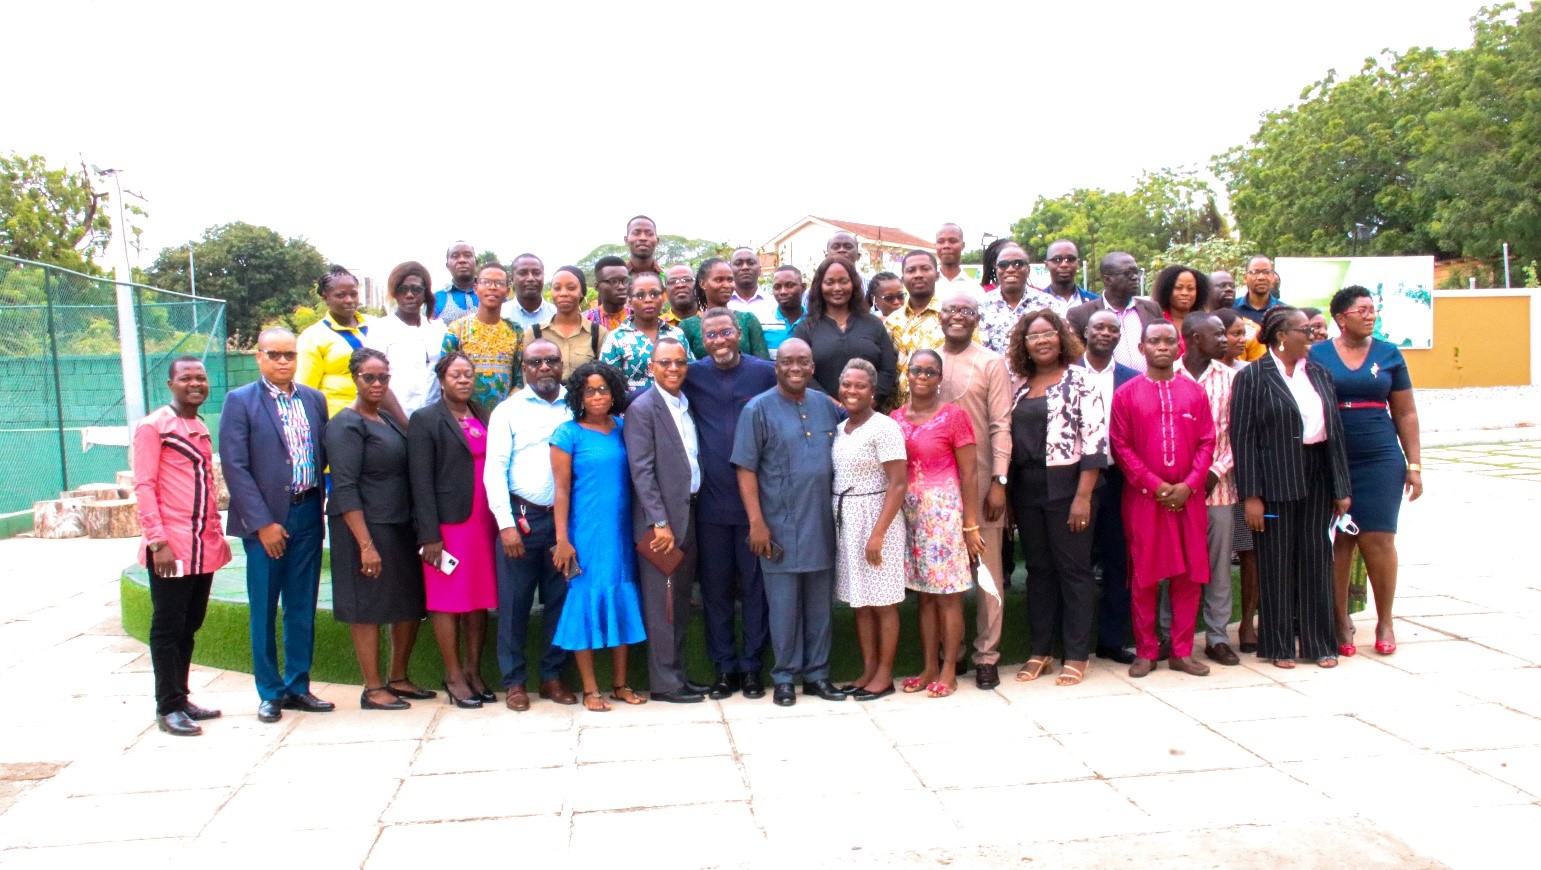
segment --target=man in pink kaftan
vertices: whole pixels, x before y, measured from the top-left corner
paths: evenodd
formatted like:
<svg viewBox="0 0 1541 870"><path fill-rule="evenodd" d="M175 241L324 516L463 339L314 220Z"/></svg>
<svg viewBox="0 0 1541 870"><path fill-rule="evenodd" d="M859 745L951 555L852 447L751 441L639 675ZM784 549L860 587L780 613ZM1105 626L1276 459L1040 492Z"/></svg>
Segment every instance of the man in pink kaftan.
<svg viewBox="0 0 1541 870"><path fill-rule="evenodd" d="M1217 435L1205 391L1194 381L1173 377L1180 339L1175 325L1160 320L1145 325L1139 346L1147 361L1147 373L1129 381L1117 390L1110 421L1110 440L1114 459L1126 477L1122 513L1129 549L1132 623L1136 641L1136 661L1128 668L1131 678L1149 675L1160 653L1156 626L1161 581L1168 581L1172 612L1170 668L1197 676L1208 675L1209 667L1192 658L1193 636L1203 584L1209 581L1207 541L1208 514L1204 502L1206 476L1210 469Z"/></svg>

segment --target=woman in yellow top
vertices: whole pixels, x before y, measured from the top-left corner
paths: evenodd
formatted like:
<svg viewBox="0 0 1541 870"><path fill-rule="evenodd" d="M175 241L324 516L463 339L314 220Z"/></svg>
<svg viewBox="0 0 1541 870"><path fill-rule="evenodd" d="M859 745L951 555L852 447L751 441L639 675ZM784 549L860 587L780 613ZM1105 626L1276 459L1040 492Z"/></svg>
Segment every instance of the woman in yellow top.
<svg viewBox="0 0 1541 870"><path fill-rule="evenodd" d="M352 404L356 398L356 388L348 367L352 352L362 347L369 329L370 317L359 312L359 281L342 266L334 265L317 282L316 291L327 308L327 314L302 332L297 339L298 356L296 382L321 390L327 402L328 417L335 417L338 412ZM407 418L393 395L388 393L382 407L404 424Z"/></svg>

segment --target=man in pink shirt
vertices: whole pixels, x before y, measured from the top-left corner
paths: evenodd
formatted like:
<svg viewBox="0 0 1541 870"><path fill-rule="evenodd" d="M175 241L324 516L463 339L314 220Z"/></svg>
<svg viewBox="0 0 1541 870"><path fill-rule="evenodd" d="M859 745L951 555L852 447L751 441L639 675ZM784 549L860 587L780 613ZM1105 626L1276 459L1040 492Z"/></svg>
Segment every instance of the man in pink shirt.
<svg viewBox="0 0 1541 870"><path fill-rule="evenodd" d="M143 418L134 433L132 451L137 512L143 536L139 562L148 569L152 608L149 642L154 678L159 730L178 736L195 736L203 733L196 721L217 718L222 712L198 707L189 700L188 678L196 632L204 620L214 572L231 560L231 550L221 530L215 488L210 434L197 412L210 393L207 372L198 356L180 356L171 363L168 382L172 401Z"/></svg>

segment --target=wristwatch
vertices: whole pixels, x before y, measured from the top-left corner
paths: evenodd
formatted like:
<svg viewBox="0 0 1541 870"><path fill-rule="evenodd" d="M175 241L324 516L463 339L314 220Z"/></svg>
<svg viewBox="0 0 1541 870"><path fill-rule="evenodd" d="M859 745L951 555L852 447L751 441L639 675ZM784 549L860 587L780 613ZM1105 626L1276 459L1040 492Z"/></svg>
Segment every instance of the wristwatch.
<svg viewBox="0 0 1541 870"><path fill-rule="evenodd" d="M158 552L168 544L164 541L155 541L147 544L147 549L152 553Z"/></svg>
<svg viewBox="0 0 1541 870"><path fill-rule="evenodd" d="M653 527L656 529L661 529L667 527L670 523L666 520L664 521L653 522Z"/></svg>
<svg viewBox="0 0 1541 870"><path fill-rule="evenodd" d="M1007 485L1008 479L1007 475L1002 474L994 476L994 481L999 484L1003 486Z"/></svg>

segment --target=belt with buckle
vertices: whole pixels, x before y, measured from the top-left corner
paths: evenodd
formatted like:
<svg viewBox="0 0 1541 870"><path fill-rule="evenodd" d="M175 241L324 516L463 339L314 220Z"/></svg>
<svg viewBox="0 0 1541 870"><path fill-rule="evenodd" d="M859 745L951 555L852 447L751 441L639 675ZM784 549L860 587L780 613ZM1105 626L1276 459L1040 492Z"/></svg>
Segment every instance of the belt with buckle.
<svg viewBox="0 0 1541 870"><path fill-rule="evenodd" d="M548 513L553 510L553 506L549 505L542 505L528 500L510 491L510 497L513 504L529 510Z"/></svg>
<svg viewBox="0 0 1541 870"><path fill-rule="evenodd" d="M303 491L296 493L292 493L290 503L294 505L303 503L319 493L320 488L314 486Z"/></svg>

